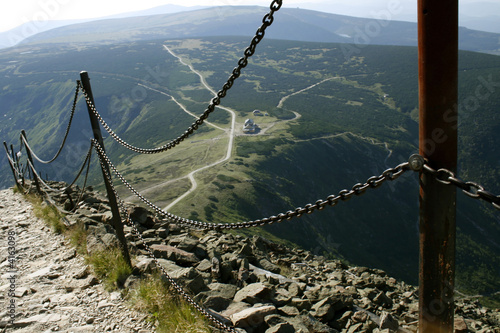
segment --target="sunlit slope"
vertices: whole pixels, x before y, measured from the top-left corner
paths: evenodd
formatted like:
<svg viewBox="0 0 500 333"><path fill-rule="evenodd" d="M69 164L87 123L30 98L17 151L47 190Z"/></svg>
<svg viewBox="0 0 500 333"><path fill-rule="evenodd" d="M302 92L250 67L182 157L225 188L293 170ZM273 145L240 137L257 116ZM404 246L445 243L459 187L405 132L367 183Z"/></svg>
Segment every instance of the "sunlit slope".
<svg viewBox="0 0 500 333"><path fill-rule="evenodd" d="M218 107L195 134L170 151L157 155L139 155L123 148L106 135L105 145L112 161L131 183L154 203L184 217L215 222L234 222L257 219L285 212L337 193L401 163L417 150L417 51L411 47L369 46L355 57L345 60L340 44L264 40L220 105L234 111L234 115ZM98 110L114 130L130 144L148 148L164 144L182 134L205 109L213 95L210 90L220 90L249 41L233 37L148 42L60 49L43 48L11 50L0 55L0 101L6 106L0 133L3 139L17 144L19 130L25 127L35 149L48 156L56 150L67 120L79 71L89 71ZM362 196L301 218L266 227L266 232L326 255L338 255L356 264L383 268L391 274L415 283L417 276L418 250L418 182L416 174L406 173L396 181L386 183ZM499 176L498 129L500 122L495 112L500 106L498 91L500 60L494 56L460 52L460 159L459 176L482 184L493 193L500 193ZM499 239L498 211L458 193L458 285L463 289L478 292L498 291ZM86 153L90 131L85 104L80 100L69 142L71 154L58 168L44 170L49 177L69 179ZM260 126L256 134L244 134L243 125L249 117ZM3 186L12 184L6 164L2 163ZM95 163L90 182L98 186L102 181ZM119 186L119 193L125 200L136 200L126 188ZM194 188L191 173L197 188L173 205L174 200ZM262 116L253 115L254 110L261 111Z"/></svg>

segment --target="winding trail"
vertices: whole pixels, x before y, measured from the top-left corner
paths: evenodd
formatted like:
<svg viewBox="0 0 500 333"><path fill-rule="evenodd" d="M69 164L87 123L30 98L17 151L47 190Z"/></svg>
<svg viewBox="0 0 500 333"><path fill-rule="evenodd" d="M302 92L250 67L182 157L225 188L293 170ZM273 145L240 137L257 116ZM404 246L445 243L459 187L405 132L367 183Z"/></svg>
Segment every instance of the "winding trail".
<svg viewBox="0 0 500 333"><path fill-rule="evenodd" d="M234 111L226 107L221 106L217 106L217 108L227 111L231 116L231 123L229 129L224 129L206 121L206 123L219 129L225 131L228 135L229 140L225 156L221 159L212 163L197 169L190 172L187 176L191 183L191 188L168 205L164 209L168 211L172 207L194 191L195 191L198 185L194 177L195 174L208 168L215 166L228 160L231 159L234 142L234 136L236 121L236 115ZM187 67L200 78L200 83L208 90L216 96L216 91L209 86L201 73L194 69L194 67L184 61L165 45L163 45L166 51L179 60L179 62ZM174 97L160 91L147 87L147 88L169 96L187 113L196 118L199 117L190 112L174 98Z"/></svg>
<svg viewBox="0 0 500 333"><path fill-rule="evenodd" d="M280 100L277 106L277 108L282 108L284 102L290 97L300 93L304 92L317 86L327 81L329 81L335 79L340 79L340 77L330 77L307 87L305 88L290 94L285 96L282 98Z"/></svg>
<svg viewBox="0 0 500 333"><path fill-rule="evenodd" d="M167 211L197 189L198 185L195 178L195 174L209 168L213 167L226 161L231 158L234 144L236 121L236 115L234 110L219 105L217 108L227 111L231 116L230 128L224 128L207 121L204 122L208 125L225 132L229 139L225 156L219 160L194 170L185 176L163 182L150 187L141 191L142 194L152 191L181 179L188 178L192 186L188 190L178 197L163 209ZM209 91L215 96L217 93L213 88L209 86L202 74L191 65L185 62L181 57L177 55L167 46L163 45L164 49L171 55L177 59L181 64L188 67L190 71L197 75L203 87ZM279 101L277 108L282 108L284 103L289 97L302 93L319 85L325 82L336 79L340 79L340 77L331 77L313 84L283 97ZM169 97L185 112L195 118L199 117L191 112L171 95L159 90L143 84L139 83L140 86L147 89ZM264 135L270 129L279 122L285 122L301 118L301 114L293 110L295 117L291 119L274 122L262 130L258 135ZM131 195L126 199L134 198ZM392 153L389 149L389 156Z"/></svg>

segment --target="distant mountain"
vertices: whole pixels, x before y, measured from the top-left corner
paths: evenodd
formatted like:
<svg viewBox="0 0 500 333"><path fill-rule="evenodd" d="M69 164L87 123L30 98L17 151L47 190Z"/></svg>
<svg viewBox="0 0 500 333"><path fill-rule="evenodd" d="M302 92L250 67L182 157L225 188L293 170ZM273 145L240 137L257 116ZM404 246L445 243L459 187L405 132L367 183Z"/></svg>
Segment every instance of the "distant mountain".
<svg viewBox="0 0 500 333"><path fill-rule="evenodd" d="M178 13L100 20L62 27L43 32L26 39L23 43L68 43L72 42L93 43L111 43L145 40L216 36L253 36L264 14L269 10L265 7L249 6L223 6ZM303 41L347 43L350 50L357 52L368 44L417 46L417 23L353 17L295 8L283 8L276 14L273 28L267 33L268 38ZM500 54L500 34L472 30L462 27L459 32L460 36L459 44L461 49L494 54Z"/></svg>
<svg viewBox="0 0 500 333"><path fill-rule="evenodd" d="M484 2L466 3L460 5L461 10L460 13L460 25L466 26L469 28L483 31L500 33L500 2Z"/></svg>
<svg viewBox="0 0 500 333"><path fill-rule="evenodd" d="M27 22L17 27L5 32L0 32L0 49L10 47L15 45L34 35L45 32L45 31L61 27L84 22L90 20L62 20L60 21L30 22Z"/></svg>
<svg viewBox="0 0 500 333"><path fill-rule="evenodd" d="M10 47L18 44L32 36L49 30L81 23L95 21L95 18L88 18L90 19L70 20L38 21L33 21L27 22L6 32L0 32L0 49ZM168 14L205 8L206 7L196 6L191 7L172 5L164 5L145 10L118 14L101 18L100 20L105 19L130 18L130 17L154 15L161 14Z"/></svg>

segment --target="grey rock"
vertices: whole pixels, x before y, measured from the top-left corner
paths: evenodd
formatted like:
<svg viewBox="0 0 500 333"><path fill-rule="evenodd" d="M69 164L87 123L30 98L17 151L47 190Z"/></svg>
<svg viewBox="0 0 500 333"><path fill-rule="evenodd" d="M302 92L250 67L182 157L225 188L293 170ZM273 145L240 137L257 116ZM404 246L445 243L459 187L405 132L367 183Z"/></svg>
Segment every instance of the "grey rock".
<svg viewBox="0 0 500 333"><path fill-rule="evenodd" d="M384 292L380 292L373 298L373 302L386 308L388 308L392 307L393 303L392 299L389 298Z"/></svg>
<svg viewBox="0 0 500 333"><path fill-rule="evenodd" d="M148 257L141 257L139 262L137 262L134 266L134 274L139 275L143 275L149 273L151 273L155 267L155 264L152 258Z"/></svg>
<svg viewBox="0 0 500 333"><path fill-rule="evenodd" d="M237 286L230 284L216 283L212 283L208 285L210 295L219 296L226 298L233 299L235 295L237 290Z"/></svg>
<svg viewBox="0 0 500 333"><path fill-rule="evenodd" d="M163 227L161 227L157 229L157 233L158 237L163 238L163 239L167 237L169 232L169 230Z"/></svg>
<svg viewBox="0 0 500 333"><path fill-rule="evenodd" d="M295 307L288 305L287 305L277 309L279 314L280 313L290 317L297 316L300 314L299 310Z"/></svg>
<svg viewBox="0 0 500 333"><path fill-rule="evenodd" d="M169 245L157 244L151 245L151 249L154 255L158 257L174 261L180 264L194 264L199 262L199 260L193 253L187 252L183 250L178 249Z"/></svg>
<svg viewBox="0 0 500 333"><path fill-rule="evenodd" d="M302 315L295 318L299 320L300 320L301 324L305 325L307 328L309 332L322 333L337 333L338 331L331 327L319 321L310 315ZM296 326L295 322L291 322Z"/></svg>
<svg viewBox="0 0 500 333"><path fill-rule="evenodd" d="M203 278L199 274L194 268L191 267L187 268L181 268L170 273L170 276L175 280L181 281L183 285L191 291L196 294L200 292L204 291L208 289L204 282Z"/></svg>
<svg viewBox="0 0 500 333"><path fill-rule="evenodd" d="M219 296L208 296L206 300L203 303L204 307L212 309L218 312L225 310L226 310L229 305L232 301L232 299Z"/></svg>
<svg viewBox="0 0 500 333"><path fill-rule="evenodd" d="M198 241L187 234L183 235L180 235L176 237L171 238L169 242L169 245L174 246L179 249L186 251L191 252L198 243Z"/></svg>
<svg viewBox="0 0 500 333"><path fill-rule="evenodd" d="M271 327L264 332L266 333L294 333L296 332L294 326L289 323L280 323L275 326Z"/></svg>
<svg viewBox="0 0 500 333"><path fill-rule="evenodd" d="M383 312L380 319L380 323L379 328L382 329L388 329L392 331L397 331L399 328L399 324L397 320L389 313L387 312Z"/></svg>
<svg viewBox="0 0 500 333"><path fill-rule="evenodd" d="M271 305L261 305L263 306L254 307L246 309L234 314L230 318L234 325L241 328L254 327L258 326L264 322L264 317L275 312L276 308Z"/></svg>
<svg viewBox="0 0 500 333"><path fill-rule="evenodd" d="M337 300L330 297L328 297L314 304L311 309L311 314L323 322L328 322L330 321L334 318L335 314L335 307L334 305Z"/></svg>
<svg viewBox="0 0 500 333"><path fill-rule="evenodd" d="M261 283L254 283L248 285L237 292L234 298L234 301L239 302L246 302L250 304L254 304L270 297L272 293L271 289L265 285Z"/></svg>
<svg viewBox="0 0 500 333"><path fill-rule="evenodd" d="M273 273L278 274L280 273L281 269L276 265L270 262L268 259L264 258L258 261L258 265L262 268Z"/></svg>
<svg viewBox="0 0 500 333"><path fill-rule="evenodd" d="M79 269L73 274L73 278L77 279L81 279L87 277L89 273L88 270L88 266L84 266Z"/></svg>
<svg viewBox="0 0 500 333"><path fill-rule="evenodd" d="M197 269L202 272L207 272L211 270L212 265L210 261L206 259L204 259L196 266L196 270Z"/></svg>
<svg viewBox="0 0 500 333"><path fill-rule="evenodd" d="M153 228L155 226L155 222L154 217L148 210L142 207L137 206L133 206L135 207L130 208L128 212L132 221L138 223L143 227L149 229Z"/></svg>
<svg viewBox="0 0 500 333"><path fill-rule="evenodd" d="M298 298L299 297L295 297L290 301L290 305L296 308L300 311L305 310L310 310L312 305L310 300L306 299Z"/></svg>
<svg viewBox="0 0 500 333"><path fill-rule="evenodd" d="M112 227L104 224L100 224L96 226L89 226L87 232L87 251L89 255L94 253L98 251L103 251L111 247L118 247L119 243L117 238Z"/></svg>

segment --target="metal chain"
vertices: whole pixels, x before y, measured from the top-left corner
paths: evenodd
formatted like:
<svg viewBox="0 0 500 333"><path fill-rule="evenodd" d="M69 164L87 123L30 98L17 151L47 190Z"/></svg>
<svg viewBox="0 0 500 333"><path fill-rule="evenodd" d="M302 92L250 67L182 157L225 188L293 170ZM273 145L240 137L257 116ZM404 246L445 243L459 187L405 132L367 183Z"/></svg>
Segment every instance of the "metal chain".
<svg viewBox="0 0 500 333"><path fill-rule="evenodd" d="M110 127L99 114L94 104L93 104L82 85L81 88L86 100L88 106L99 120L106 131L121 145L137 153L146 154L152 154L164 152L174 147L187 138L203 124L204 120L208 118L209 114L213 112L216 106L220 104L221 99L226 96L227 92L232 86L234 82L241 74L241 70L247 66L248 62L248 58L254 54L257 44L261 41L264 36L266 28L272 24L274 19L274 13L280 9L282 4L282 0L274 0L270 6L270 12L265 15L262 20L262 24L257 30L255 35L252 39L250 45L245 49L243 57L239 59L238 66L233 69L232 73L222 88L210 102L208 106L201 116L180 136L163 146L150 149L136 147L128 143L119 137Z"/></svg>
<svg viewBox="0 0 500 333"><path fill-rule="evenodd" d="M104 159L113 172L127 188L158 214L172 221L181 225L189 226L200 229L209 229L213 230L247 228L267 225L301 216L304 214L310 214L316 210L321 210L328 206L334 206L341 201L346 201L352 198L354 195L359 196L365 193L367 189L378 187L387 180L394 180L401 176L404 172L410 170L410 163L406 162L402 163L395 167L387 169L380 176L372 176L364 183L357 183L349 190L345 189L340 191L337 195L330 195L324 200L317 200L314 204L308 203L304 208L300 207L274 216L252 221L232 223L215 223L196 221L183 218L172 214L163 210L144 197L135 189L130 185L112 163L97 141L94 140L94 145L98 152L100 158Z"/></svg>
<svg viewBox="0 0 500 333"><path fill-rule="evenodd" d="M173 288L189 303L203 315L219 328L227 332L236 333L238 332L232 327L228 326L214 316L201 306L170 276L166 270L160 263L149 246L145 241L134 223L132 222L123 202L117 192L112 181L111 176L108 172L108 166L109 160L102 149L98 142L94 141L95 145L103 172L108 181L120 207L120 211L125 221L132 229L137 238L142 241L144 247L154 262L157 267L163 274Z"/></svg>
<svg viewBox="0 0 500 333"><path fill-rule="evenodd" d="M90 164L91 154L92 156L93 141L91 141L91 144L88 151L84 161L78 173L74 179L69 185L62 189L56 189L47 184L39 175L34 166L28 158L27 163L32 170L34 175L45 187L51 191L56 192L64 192L67 190L76 183L76 182L80 177L84 169L86 164L87 164L87 170L86 174L85 183L86 183L88 175L88 169Z"/></svg>
<svg viewBox="0 0 500 333"><path fill-rule="evenodd" d="M73 117L76 109L77 99L78 101L79 90L81 85L79 80L77 80L76 85L75 94L70 114L70 117L63 140L58 150L53 158L47 161L40 159L31 148L28 143L27 138L21 134L21 139L25 146L31 153L33 157L41 163L45 164L49 164L56 160L60 154L65 145L72 123Z"/></svg>
<svg viewBox="0 0 500 333"><path fill-rule="evenodd" d="M427 164L423 164L423 171L428 173L434 176L436 180L443 184L448 185L454 185L459 188L468 196L475 199L481 199L487 202L492 204L496 209L500 210L500 195L495 195L492 193L485 190L484 187L474 182L468 181L466 182L457 178L453 172L449 170L443 168L436 170L431 167Z"/></svg>

